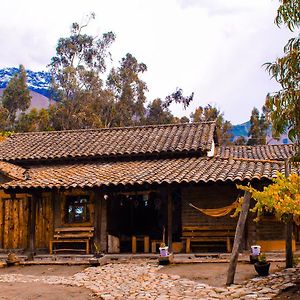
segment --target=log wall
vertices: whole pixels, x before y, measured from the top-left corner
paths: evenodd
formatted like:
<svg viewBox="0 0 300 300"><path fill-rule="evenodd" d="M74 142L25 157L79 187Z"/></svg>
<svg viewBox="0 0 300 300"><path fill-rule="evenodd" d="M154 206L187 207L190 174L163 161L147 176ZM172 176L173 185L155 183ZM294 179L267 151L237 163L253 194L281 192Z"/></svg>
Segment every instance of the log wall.
<svg viewBox="0 0 300 300"><path fill-rule="evenodd" d="M238 218L231 218L230 214L226 216L222 217L211 217L204 214L189 206L189 202L199 208L219 208L224 207L233 203L237 199L238 195L242 196L243 192L237 190L234 184L220 183L206 183L208 184L189 185L191 186L182 187L182 226L194 226L213 225L217 225L236 224Z"/></svg>
<svg viewBox="0 0 300 300"><path fill-rule="evenodd" d="M54 226L54 218L52 197L51 193L44 193L37 197L36 198L36 214L35 223L35 248L39 249L42 248L48 248L50 240L53 238Z"/></svg>
<svg viewBox="0 0 300 300"><path fill-rule="evenodd" d="M28 207L28 199L27 195L23 194L16 195L16 198L12 199L6 194L0 193L0 249L26 249L28 246L28 218L29 214Z"/></svg>

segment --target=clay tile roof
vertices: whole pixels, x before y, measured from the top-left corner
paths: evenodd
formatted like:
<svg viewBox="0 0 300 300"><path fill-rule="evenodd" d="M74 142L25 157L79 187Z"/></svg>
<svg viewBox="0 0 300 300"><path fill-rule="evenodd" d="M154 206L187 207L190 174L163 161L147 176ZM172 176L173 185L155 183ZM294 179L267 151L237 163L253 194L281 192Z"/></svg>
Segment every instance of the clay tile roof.
<svg viewBox="0 0 300 300"><path fill-rule="evenodd" d="M226 158L238 158L242 159L265 160L283 160L290 157L294 155L295 151L293 145L260 145L256 146L231 146L217 147L215 153L215 157Z"/></svg>
<svg viewBox="0 0 300 300"><path fill-rule="evenodd" d="M26 171L24 168L17 166L13 164L1 161L0 162L0 173L4 175L13 179L18 179L20 180L25 179L24 175Z"/></svg>
<svg viewBox="0 0 300 300"><path fill-rule="evenodd" d="M132 155L136 154L141 155L158 153L179 152L205 152L211 149L215 126L215 122L205 122L201 123L160 125L101 129L43 132L22 133L14 134L0 144L0 160L12 161L17 160L26 160L43 159L104 156L127 155Z"/></svg>
<svg viewBox="0 0 300 300"><path fill-rule="evenodd" d="M185 158L134 160L129 161L107 162L96 162L69 164L39 167L32 167L29 172L27 180L15 180L1 185L4 189L25 188L51 188L90 187L111 186L140 184L185 183L189 183L227 181L240 181L267 178L265 179L271 179L275 177L277 171L284 173L284 162L277 161L273 162L247 161L232 159L201 157L185 157Z"/></svg>

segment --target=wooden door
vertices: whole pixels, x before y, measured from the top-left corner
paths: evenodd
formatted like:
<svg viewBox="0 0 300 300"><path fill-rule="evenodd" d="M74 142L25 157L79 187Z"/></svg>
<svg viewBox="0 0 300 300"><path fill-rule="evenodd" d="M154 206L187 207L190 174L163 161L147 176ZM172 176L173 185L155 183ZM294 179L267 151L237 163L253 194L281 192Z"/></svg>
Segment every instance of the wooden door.
<svg viewBox="0 0 300 300"><path fill-rule="evenodd" d="M15 199L11 199L7 194L6 196L2 195L0 199L0 248L5 249L26 249L28 246L28 200L27 195L18 195Z"/></svg>
<svg viewBox="0 0 300 300"><path fill-rule="evenodd" d="M40 249L44 249L49 247L49 243L53 236L53 201L50 193L43 193L40 197L36 198L36 213L35 222L36 220L35 229L35 248Z"/></svg>

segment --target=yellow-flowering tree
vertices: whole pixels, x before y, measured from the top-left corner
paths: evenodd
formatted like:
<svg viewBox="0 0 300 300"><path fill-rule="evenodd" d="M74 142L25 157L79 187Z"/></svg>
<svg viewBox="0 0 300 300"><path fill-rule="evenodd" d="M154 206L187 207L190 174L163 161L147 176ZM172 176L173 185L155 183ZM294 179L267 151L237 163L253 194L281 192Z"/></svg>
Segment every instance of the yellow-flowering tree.
<svg viewBox="0 0 300 300"><path fill-rule="evenodd" d="M298 224L300 224L300 176L297 174L292 174L286 177L282 174L278 172L277 174L277 178L273 179L273 184L264 187L263 191L259 191L251 186L246 186L238 185L237 187L242 190L250 192L252 194L252 198L256 201L254 208L250 210L257 214L256 220L258 220L264 211L274 213L277 218L285 223L291 221L292 219Z"/></svg>
<svg viewBox="0 0 300 300"><path fill-rule="evenodd" d="M4 140L12 134L12 132L7 131L1 132L0 130L0 142Z"/></svg>

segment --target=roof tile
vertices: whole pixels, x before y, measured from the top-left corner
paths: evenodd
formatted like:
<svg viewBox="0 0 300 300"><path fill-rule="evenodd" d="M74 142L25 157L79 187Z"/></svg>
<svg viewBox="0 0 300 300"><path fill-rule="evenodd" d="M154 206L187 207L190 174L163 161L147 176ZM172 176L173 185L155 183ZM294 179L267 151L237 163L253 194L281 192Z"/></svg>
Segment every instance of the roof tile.
<svg viewBox="0 0 300 300"><path fill-rule="evenodd" d="M195 151L204 152L210 150L212 145L215 126L215 122L204 122L202 123L181 124L142 126L118 128L107 128L86 130L40 132L22 133L14 134L0 144L0 160L12 161L15 160L26 160L62 158L126 155L141 154L141 155L165 152L191 152Z"/></svg>
<svg viewBox="0 0 300 300"><path fill-rule="evenodd" d="M98 162L80 163L38 167L32 167L29 171L29 179L25 180L16 180L3 184L2 187L6 188L47 188L62 187L66 188L75 187L110 186L124 185L161 183L166 182L170 183L193 182L239 181L264 178L271 179L276 177L276 171L284 172L284 162L278 162L245 161L243 160L218 158L200 157L188 157L184 158L139 160L112 162Z"/></svg>

